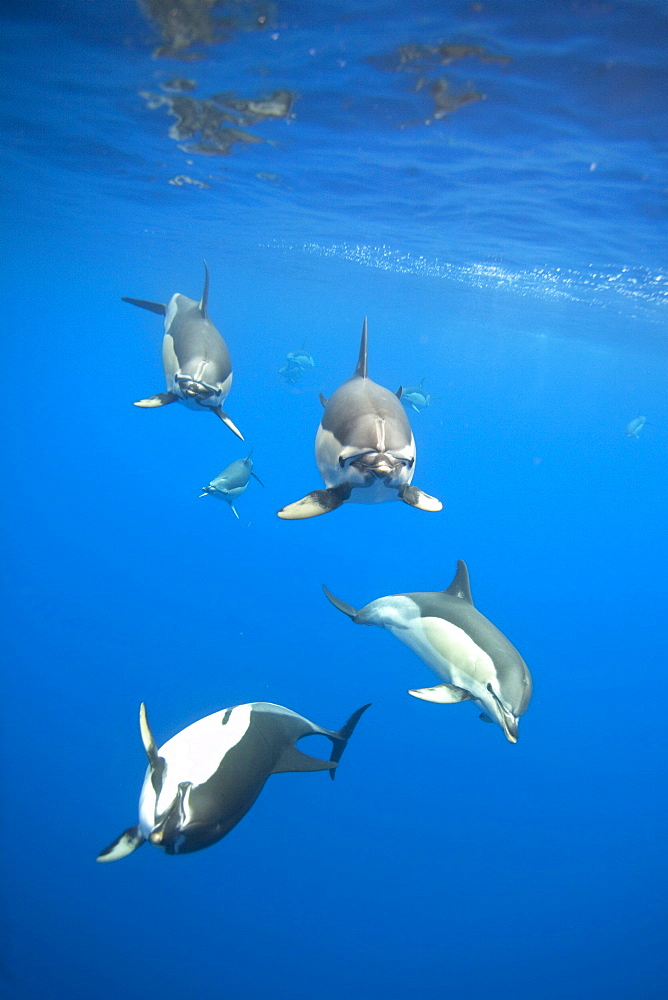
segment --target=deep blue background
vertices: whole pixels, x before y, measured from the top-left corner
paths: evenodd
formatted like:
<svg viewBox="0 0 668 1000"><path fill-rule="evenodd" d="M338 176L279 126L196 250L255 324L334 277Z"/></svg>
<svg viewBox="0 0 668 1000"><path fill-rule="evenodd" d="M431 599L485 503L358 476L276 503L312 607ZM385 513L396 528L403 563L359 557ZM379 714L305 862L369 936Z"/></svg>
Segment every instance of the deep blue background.
<svg viewBox="0 0 668 1000"><path fill-rule="evenodd" d="M279 3L271 33L238 33L196 62L150 60L156 36L133 3L5 5L2 301L4 634L0 991L11 997L183 998L360 1000L369 996L512 1000L659 1000L666 982L666 517L668 436L665 255L666 9L662 3L520 4ZM96 853L134 820L145 762L136 719L144 699L159 743L202 715L249 700L275 700L335 729L361 704L371 701L333 784L323 775L277 775L230 838L201 854L171 859L148 847L116 865L95 865ZM385 632L354 627L324 601L321 582L355 606L392 592L441 589L449 583L458 557L468 561L476 605L517 644L534 675L535 695L513 747L469 705L436 707L409 699L405 689L436 682L425 666ZM444 499L444 513L429 516L400 504L344 507L326 518L285 524L274 511L320 485L312 454L321 391L327 395L353 370L363 315L369 316L371 376L391 388L420 381L439 399L412 420L418 447L416 485ZM163 389L160 320L121 303L121 295L165 301L176 291L198 298L204 257L211 271L210 312L233 353L236 381L225 407L246 437L265 489L252 481L234 519L222 504L197 497L201 487L246 450L218 421L177 408L141 412L130 402ZM167 134L170 120L136 95L175 74L195 77L201 94L230 89L251 97L284 85L299 92L293 122L265 122L254 130L273 142L237 148L224 160L185 154ZM477 44L512 57L507 66L470 60L432 72L484 90L488 97L428 126L429 99L408 75L383 72L366 60L403 44L441 39ZM315 357L316 370L293 390L277 377L285 353L303 345ZM184 172L211 185L206 189L170 187L168 179ZM637 441L624 436L627 422L642 413L650 420Z"/></svg>

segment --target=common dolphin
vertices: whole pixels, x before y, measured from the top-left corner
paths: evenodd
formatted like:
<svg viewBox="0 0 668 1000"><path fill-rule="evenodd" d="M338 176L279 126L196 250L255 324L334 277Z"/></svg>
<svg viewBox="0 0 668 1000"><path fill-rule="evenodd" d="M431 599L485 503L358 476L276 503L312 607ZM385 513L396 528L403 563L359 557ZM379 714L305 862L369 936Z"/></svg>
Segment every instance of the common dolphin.
<svg viewBox="0 0 668 1000"><path fill-rule="evenodd" d="M641 431L647 422L647 418L644 416L639 416L629 422L626 428L626 436L629 437L639 438Z"/></svg>
<svg viewBox="0 0 668 1000"><path fill-rule="evenodd" d="M472 700L483 710L482 720L498 723L509 742L516 743L518 738L518 719L527 710L532 694L532 679L524 660L507 638L473 606L466 563L459 559L455 576L447 589L441 592L408 593L383 597L358 610L335 597L324 587L324 592L332 604L358 624L377 625L388 630L410 648L439 676L446 682L435 687L409 690L410 694L421 699L443 704Z"/></svg>
<svg viewBox="0 0 668 1000"><path fill-rule="evenodd" d="M140 708L140 731L149 763L140 796L138 824L126 830L98 856L97 861L108 862L125 857L147 841L171 855L193 852L212 845L224 837L243 817L255 802L269 776L274 773L329 770L331 778L360 717L369 705L359 708L339 731L326 730L287 708L259 701L216 712L188 726L158 749L150 729L144 704ZM311 734L326 736L332 741L333 749L329 762L308 756L295 747L296 740Z"/></svg>
<svg viewBox="0 0 668 1000"><path fill-rule="evenodd" d="M201 497L210 496L226 501L229 505L235 517L239 517L233 502L244 493L252 476L263 486L262 482L253 470L253 463L251 459L252 449L246 458L233 461L207 486L203 487Z"/></svg>
<svg viewBox="0 0 668 1000"><path fill-rule="evenodd" d="M162 355L167 391L135 402L136 406L147 408L159 407L178 401L192 410L213 412L243 441L242 434L221 407L231 388L233 375L229 352L224 340L207 315L207 305L209 285L209 273L205 262L205 276L203 292L199 303L179 293L174 294L166 305L122 296L123 301L165 316Z"/></svg>
<svg viewBox="0 0 668 1000"><path fill-rule="evenodd" d="M442 502L411 485L414 473L416 453L415 442L407 416L396 394L371 380L367 373L367 318L364 318L358 361L354 374L335 391L328 401L321 395L324 412L316 435L315 454L317 466L327 489L313 491L303 498L282 508L277 515L284 519L303 519L326 513L347 502L372 504L400 499L409 505L422 510L437 511L442 509Z"/></svg>
<svg viewBox="0 0 668 1000"><path fill-rule="evenodd" d="M425 380L424 377L418 385L402 387L401 400L406 406L410 406L415 412L419 412L423 409L429 406L433 399L439 398L431 395L425 390L423 384Z"/></svg>

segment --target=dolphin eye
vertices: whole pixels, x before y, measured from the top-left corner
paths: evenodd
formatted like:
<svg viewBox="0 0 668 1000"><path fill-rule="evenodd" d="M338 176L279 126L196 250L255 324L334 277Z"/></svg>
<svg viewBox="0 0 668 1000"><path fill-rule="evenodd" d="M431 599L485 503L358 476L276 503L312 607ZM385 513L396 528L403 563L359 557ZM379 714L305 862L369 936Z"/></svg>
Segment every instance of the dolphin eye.
<svg viewBox="0 0 668 1000"><path fill-rule="evenodd" d="M344 458L340 456L339 459L339 464L341 468L344 468L345 466L345 460Z"/></svg>

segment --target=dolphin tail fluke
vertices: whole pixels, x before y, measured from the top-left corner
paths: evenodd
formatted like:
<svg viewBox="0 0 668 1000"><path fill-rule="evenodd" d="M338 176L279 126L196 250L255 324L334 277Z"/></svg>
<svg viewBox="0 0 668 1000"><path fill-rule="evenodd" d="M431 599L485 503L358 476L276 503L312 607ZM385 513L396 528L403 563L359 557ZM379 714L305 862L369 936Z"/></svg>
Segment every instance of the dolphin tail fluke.
<svg viewBox="0 0 668 1000"><path fill-rule="evenodd" d="M360 346L357 365L355 372L355 376L363 378L367 378L367 343L368 339L367 326L367 319L365 316L363 323Z"/></svg>
<svg viewBox="0 0 668 1000"><path fill-rule="evenodd" d="M450 684L442 684L433 687L409 690L408 693L416 698L438 704L453 704L472 699L470 693L464 689Z"/></svg>
<svg viewBox="0 0 668 1000"><path fill-rule="evenodd" d="M134 405L143 408L154 408L168 405L177 401L178 397L174 393L168 392L164 392L134 402Z"/></svg>
<svg viewBox="0 0 668 1000"><path fill-rule="evenodd" d="M244 437L228 415L224 412L220 406L216 406L214 411L219 418L237 437L243 441Z"/></svg>
<svg viewBox="0 0 668 1000"><path fill-rule="evenodd" d="M337 732L330 735L333 745L330 761L337 765L347 745L349 739L353 733L359 720L365 711L369 708L371 703L368 703L357 710L352 714L344 726ZM334 781L335 775L335 769L330 770L330 778Z"/></svg>
<svg viewBox="0 0 668 1000"><path fill-rule="evenodd" d="M96 860L99 862L106 862L118 860L130 854L144 843L145 839L138 825L136 825L126 830L100 853Z"/></svg>
<svg viewBox="0 0 668 1000"><path fill-rule="evenodd" d="M164 304L143 300L126 297L122 297L122 301L164 316L166 313L166 307Z"/></svg>
<svg viewBox="0 0 668 1000"><path fill-rule="evenodd" d="M441 501L434 497L427 494L415 486L411 485L405 485L397 491L400 499L407 504L418 509L426 511L435 512L442 510L443 505Z"/></svg>
<svg viewBox="0 0 668 1000"><path fill-rule="evenodd" d="M201 299L199 303L199 311L203 318L207 318L207 307L209 287L209 274L206 261L203 261L205 274L204 285Z"/></svg>
<svg viewBox="0 0 668 1000"><path fill-rule="evenodd" d="M356 608L339 599L329 591L327 587L323 584L323 590L325 595L332 605L347 616L354 620L359 612Z"/></svg>
<svg viewBox="0 0 668 1000"><path fill-rule="evenodd" d="M315 490L300 500L286 506L277 512L278 516L283 519L293 520L309 518L325 514L339 507L349 498L352 488L349 484L345 483L325 490Z"/></svg>

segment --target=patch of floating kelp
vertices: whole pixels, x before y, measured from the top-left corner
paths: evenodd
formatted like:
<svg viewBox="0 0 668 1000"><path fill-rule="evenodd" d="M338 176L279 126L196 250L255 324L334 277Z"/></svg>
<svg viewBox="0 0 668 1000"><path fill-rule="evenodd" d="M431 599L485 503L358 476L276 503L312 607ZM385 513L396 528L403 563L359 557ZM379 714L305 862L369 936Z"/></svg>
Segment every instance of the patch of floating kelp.
<svg viewBox="0 0 668 1000"><path fill-rule="evenodd" d="M145 16L159 31L163 43L153 51L153 57L176 57L187 60L200 59L201 54L186 51L196 44L212 45L228 39L237 31L262 31L275 23L276 4L265 0L138 0L140 8Z"/></svg>
<svg viewBox="0 0 668 1000"><path fill-rule="evenodd" d="M433 75L440 67L473 57L480 62L504 65L511 61L509 57L493 53L480 46L446 42L436 44L400 44L392 53L368 59L371 64L384 71L420 73L419 77L413 88L415 92L426 90L431 94L434 103L431 115L422 121L426 124L444 118L465 105L485 99L486 95L470 86L463 90L453 87L452 81L446 77Z"/></svg>
<svg viewBox="0 0 668 1000"><path fill-rule="evenodd" d="M294 94L286 90L278 90L264 98L237 98L233 92L214 95L210 98L202 99L182 95L170 96L141 91L140 95L151 110L165 107L177 120L169 129L169 136L180 143L180 147L184 152L208 155L228 155L235 143L258 143L271 141L246 131L240 126L251 126L268 119L291 118ZM197 142L181 144L185 140L192 139L199 134Z"/></svg>

